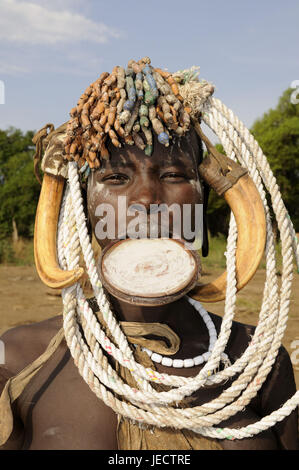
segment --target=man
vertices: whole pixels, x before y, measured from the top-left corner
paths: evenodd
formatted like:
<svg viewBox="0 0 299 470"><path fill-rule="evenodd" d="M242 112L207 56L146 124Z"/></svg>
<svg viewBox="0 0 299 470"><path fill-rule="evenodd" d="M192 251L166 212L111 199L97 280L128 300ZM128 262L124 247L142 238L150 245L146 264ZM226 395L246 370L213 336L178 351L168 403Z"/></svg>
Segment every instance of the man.
<svg viewBox="0 0 299 470"><path fill-rule="evenodd" d="M2 395L2 417L9 416L9 404L12 410L13 428L2 448L7 449L270 449L298 449L297 416L296 410L283 420L267 430L249 438L233 440L229 438L220 440L206 437L187 428L180 429L173 426L142 426L127 416L118 414L94 393L96 389L90 375L83 380L79 362L73 362L71 345L68 341L69 333L52 343L52 348L46 360L38 362L53 337L57 336L63 325L62 317L58 316L37 324L20 327L7 331L2 338L6 347L6 364L1 370L2 388L10 377L14 377L27 367L27 372ZM143 206L149 218L151 204L177 204L182 208L184 204L196 205L204 202L203 180L197 168L202 158L201 143L192 126L187 126L182 135L173 136L166 146L160 133L150 141L147 135L147 154L134 134L134 145L127 140L120 148L114 141L115 135L107 129L111 140L101 144L96 159L89 148L86 152L81 148L77 160L83 170L87 165L79 159L85 154L85 160L93 170L81 184L87 186L86 206L91 228L102 248L108 246L109 240L97 237L97 209L101 204L109 203L115 211L115 234L118 230L118 198L126 196L127 206ZM198 357L209 350L209 332L203 319L184 296L172 302L156 306L142 306L122 300L110 292L109 299L112 310L126 332L127 325L136 325L142 329L141 341L137 347L132 346L136 360L145 367L158 373L182 377L195 377L203 368L203 364L187 368L169 367L153 362L141 346L146 345L147 337L160 340L146 327L153 324L164 325L179 338L179 349L171 356L173 360ZM295 393L295 385L291 362L285 349L281 348L271 372L256 395L245 408L220 423L223 428L244 428L276 410ZM225 350L231 363L235 363L242 355L250 343L254 332L254 327L233 322L229 341ZM234 383L230 379L198 389L181 401L180 408L198 407L214 400ZM123 381L131 387L138 387L135 376L129 370L117 363L116 358L106 349L101 364L113 366ZM112 338L104 317L97 304L93 301L93 309L108 338ZM222 318L209 314L218 334L222 323ZM37 256L40 275L49 278L50 274L43 271L42 256ZM70 133L66 146L70 146L76 137L83 134ZM90 130L85 121L87 114L81 118L83 133ZM169 390L158 383L154 388L157 392ZM139 65L144 66L149 61L140 61ZM83 143L78 138L77 149ZM22 387L22 380L26 380L26 387ZM90 133L84 142L90 142ZM99 155L106 157L97 162ZM7 422L1 422L2 427L6 426ZM36 364L29 371L30 364ZM119 401L127 401L122 396ZM38 216L40 224L41 216L39 211ZM141 73L137 67L136 74Z"/></svg>

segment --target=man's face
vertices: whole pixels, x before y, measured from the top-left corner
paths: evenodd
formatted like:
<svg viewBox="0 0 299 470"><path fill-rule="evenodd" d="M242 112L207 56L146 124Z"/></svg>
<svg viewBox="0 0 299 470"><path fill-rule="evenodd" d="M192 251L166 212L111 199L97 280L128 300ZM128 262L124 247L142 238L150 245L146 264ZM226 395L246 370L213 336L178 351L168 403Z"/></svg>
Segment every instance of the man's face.
<svg viewBox="0 0 299 470"><path fill-rule="evenodd" d="M161 145L156 139L154 143L154 151L152 156L146 156L142 150L135 146L127 145L120 149L109 147L111 157L109 161L104 161L101 168L91 173L88 183L87 200L87 206L92 229L102 249L110 243L112 239L100 237L97 224L112 224L117 238L119 233L123 232L123 228L119 228L120 223L119 212L124 210L123 202L125 201L127 211L128 207L141 211L149 224L151 205L158 205L163 204L169 207L174 203L181 208L181 220L183 224L183 205L188 204L191 209L191 218L193 226L195 204L202 204L203 200L202 187L199 179L197 167L198 161L199 145L195 133L191 131L189 134L173 143L168 147ZM169 211L169 224L170 234L176 231L173 213ZM133 212L126 217L125 231L137 214ZM102 204L109 205L113 210L104 213L98 210ZM122 198L122 207L118 204ZM159 219L159 227L162 219Z"/></svg>

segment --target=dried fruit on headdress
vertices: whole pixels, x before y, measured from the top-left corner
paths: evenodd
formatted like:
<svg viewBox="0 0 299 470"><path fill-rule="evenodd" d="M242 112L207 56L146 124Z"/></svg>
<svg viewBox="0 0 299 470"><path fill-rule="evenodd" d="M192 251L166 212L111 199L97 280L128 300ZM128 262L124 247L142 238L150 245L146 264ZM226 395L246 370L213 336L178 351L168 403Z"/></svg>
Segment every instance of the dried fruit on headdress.
<svg viewBox="0 0 299 470"><path fill-rule="evenodd" d="M202 87L193 69L186 78L186 71L178 72L173 75L166 71L151 66L151 61L147 56L137 62L130 60L126 70L120 66L114 67L111 74L105 72L93 83L87 88L80 98L76 107L71 110L70 114L71 118L67 126L67 136L65 140L65 155L67 160L74 160L78 162L81 173L94 168L99 168L102 160L110 159L106 143L110 140L115 147L120 147L124 144L135 145L144 151L146 155L151 156L153 149L153 132L157 135L158 141L167 147L171 138L175 135L180 137L190 129L190 115L194 114L190 100L190 90L186 89L186 97L181 96L182 85L189 81L198 81L198 86ZM214 91L210 84L209 95Z"/></svg>

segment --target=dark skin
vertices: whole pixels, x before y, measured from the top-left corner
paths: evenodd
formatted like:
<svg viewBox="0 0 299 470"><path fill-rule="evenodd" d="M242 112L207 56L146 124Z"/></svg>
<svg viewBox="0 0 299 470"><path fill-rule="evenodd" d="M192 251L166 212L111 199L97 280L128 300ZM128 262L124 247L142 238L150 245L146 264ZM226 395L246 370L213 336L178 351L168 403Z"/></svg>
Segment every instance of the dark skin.
<svg viewBox="0 0 299 470"><path fill-rule="evenodd" d="M114 412L98 399L81 377L70 355L66 343L62 342L57 351L37 374L13 407L15 421L14 432L3 448L8 449L117 449L117 418ZM193 204L202 202L202 188L197 169L198 142L192 133L179 144L167 149L156 142L153 155L149 157L135 147L126 147L120 152L112 149L111 160L91 175L88 183L87 206L91 226L94 231L98 218L94 215L97 204L108 202L117 208L117 196L124 195L128 197L128 204L143 204L146 208L155 203ZM184 298L163 306L155 307L142 307L128 304L111 296L112 306L118 319L123 321L156 322L166 323L180 336L181 346L174 358L194 357L208 350L208 332L200 316ZM285 349L281 348L275 364L257 396L244 410L228 420L220 427L241 427L257 421L281 406L296 390L290 359ZM9 376L16 374L42 354L51 339L62 325L62 317L58 316L46 321L9 330L2 337L6 350L6 364L1 370L3 386ZM267 450L282 449L298 449L297 412L295 412L274 427L250 439L221 441L224 449L262 449ZM233 362L240 357L248 345L254 331L253 327L234 322L226 351ZM231 382L199 391L194 394L197 406L217 397ZM186 369L168 368L156 363L157 370L162 373L189 376L197 375L202 366ZM211 316L218 332L221 326L221 318L215 315ZM98 240L102 247L106 246L111 240Z"/></svg>

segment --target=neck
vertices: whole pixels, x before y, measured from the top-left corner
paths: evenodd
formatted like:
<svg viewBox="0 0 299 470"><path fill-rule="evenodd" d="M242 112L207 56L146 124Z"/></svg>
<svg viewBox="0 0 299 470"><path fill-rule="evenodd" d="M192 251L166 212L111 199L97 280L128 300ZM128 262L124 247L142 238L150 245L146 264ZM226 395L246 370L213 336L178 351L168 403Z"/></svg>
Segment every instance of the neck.
<svg viewBox="0 0 299 470"><path fill-rule="evenodd" d="M207 329L200 316L185 297L179 299L172 303L160 306L150 307L139 306L127 303L110 295L110 300L113 308L119 321L153 323L164 323L171 327L175 332L179 332L179 337L191 337L195 335L198 339L201 335L207 336Z"/></svg>
<svg viewBox="0 0 299 470"><path fill-rule="evenodd" d="M182 299L176 301L169 304L157 306L141 306L127 303L110 295L110 300L113 308L117 315L117 316L120 321L137 322L142 322L147 323L156 322L160 323L168 321L173 317L175 317L178 312L183 307L185 310L186 306L186 301Z"/></svg>
<svg viewBox="0 0 299 470"><path fill-rule="evenodd" d="M124 302L110 295L110 299L111 305L119 321L150 323L163 323L168 325L179 336L181 341L180 354L184 357L195 356L207 351L209 343L209 335L208 330L200 315L184 297L172 303L161 306L151 307L138 306Z"/></svg>

